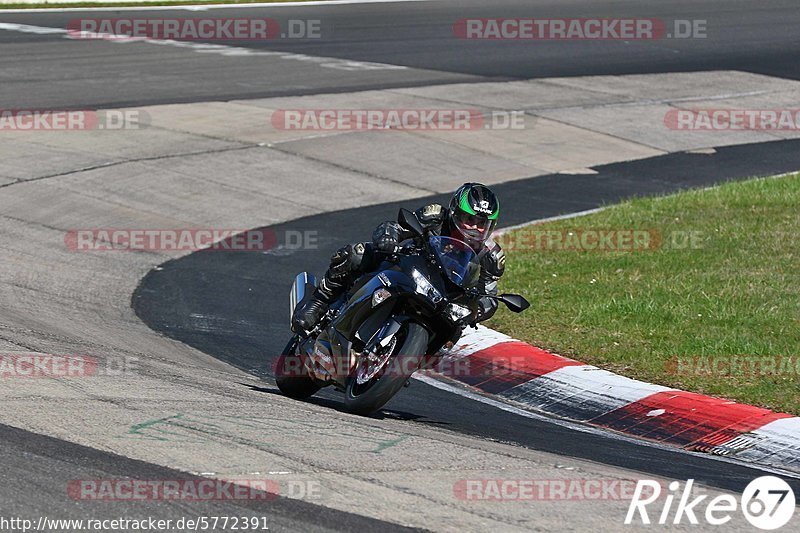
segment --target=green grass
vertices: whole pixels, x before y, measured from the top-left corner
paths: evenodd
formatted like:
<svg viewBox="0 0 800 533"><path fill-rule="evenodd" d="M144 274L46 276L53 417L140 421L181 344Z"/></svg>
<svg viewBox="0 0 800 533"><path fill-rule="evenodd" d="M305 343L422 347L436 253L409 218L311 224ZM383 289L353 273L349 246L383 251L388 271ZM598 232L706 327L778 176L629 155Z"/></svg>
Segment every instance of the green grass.
<svg viewBox="0 0 800 533"><path fill-rule="evenodd" d="M486 325L542 347L627 376L672 387L718 396L800 415L800 370L773 374L680 372L674 369L675 357L715 357L725 361L735 356L789 356L800 359L800 173L785 177L753 180L655 198L635 199L591 215L533 226L536 230L653 229L664 237L664 245L649 251L535 250L519 247L507 251L506 273L501 282L501 292L521 292L532 302L531 309L518 316L503 309ZM673 232L694 232L695 247L670 246L670 235L685 235ZM521 229L504 237L501 242L519 242Z"/></svg>
<svg viewBox="0 0 800 533"><path fill-rule="evenodd" d="M104 7L136 7L202 5L225 4L274 3L280 3L300 1L313 1L311 0L170 0L151 2L136 1L124 2L115 2L91 1L71 3L58 2L58 1L37 4L16 3L4 4L0 4L0 11L7 9L32 9L30 10L49 8L81 8Z"/></svg>

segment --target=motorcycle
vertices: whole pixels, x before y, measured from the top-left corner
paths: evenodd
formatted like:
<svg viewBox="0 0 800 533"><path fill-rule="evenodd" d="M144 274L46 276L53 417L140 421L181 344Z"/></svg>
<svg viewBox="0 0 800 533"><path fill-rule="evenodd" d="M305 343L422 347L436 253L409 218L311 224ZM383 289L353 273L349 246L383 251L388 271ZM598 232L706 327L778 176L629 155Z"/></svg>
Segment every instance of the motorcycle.
<svg viewBox="0 0 800 533"><path fill-rule="evenodd" d="M523 296L510 294L486 295L477 290L480 272L479 258L469 245L455 238L428 234L412 212L401 208L397 221L414 236L402 244L394 255L382 263L376 272L363 275L347 293L334 303L313 330L293 336L277 361L275 372L277 386L285 395L298 400L307 399L324 387L331 386L344 393L344 409L355 414L368 415L378 410L406 385L414 372L435 367L442 357L442 349L454 346L466 326L475 324L478 308L477 296L487 296L505 304L513 312L522 312L531 305ZM316 277L303 271L295 279L290 296L290 320L296 306L310 297L317 285Z"/></svg>

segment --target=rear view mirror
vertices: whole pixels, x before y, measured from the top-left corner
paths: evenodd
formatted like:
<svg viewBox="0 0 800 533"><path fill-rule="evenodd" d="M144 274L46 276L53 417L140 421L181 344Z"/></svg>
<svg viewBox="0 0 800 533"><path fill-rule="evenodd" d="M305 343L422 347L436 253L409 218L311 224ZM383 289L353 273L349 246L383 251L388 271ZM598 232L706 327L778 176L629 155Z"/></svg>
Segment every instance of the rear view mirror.
<svg viewBox="0 0 800 533"><path fill-rule="evenodd" d="M523 296L514 294L503 294L498 296L498 300L502 301L512 312L519 313L525 310L530 307L530 304Z"/></svg>
<svg viewBox="0 0 800 533"><path fill-rule="evenodd" d="M413 232L419 236L423 235L424 229L414 213L406 209L401 208L398 217L399 224L404 228Z"/></svg>

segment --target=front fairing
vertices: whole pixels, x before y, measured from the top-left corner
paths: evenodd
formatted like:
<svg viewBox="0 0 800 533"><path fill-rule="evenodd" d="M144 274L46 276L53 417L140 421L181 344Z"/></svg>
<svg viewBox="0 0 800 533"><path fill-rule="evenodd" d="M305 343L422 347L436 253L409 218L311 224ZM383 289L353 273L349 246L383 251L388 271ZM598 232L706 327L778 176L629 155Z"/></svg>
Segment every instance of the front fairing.
<svg viewBox="0 0 800 533"><path fill-rule="evenodd" d="M357 281L332 322L318 337L317 349L327 352L339 369L329 377L341 385L355 362L355 354L362 352L373 339L392 321L413 321L428 329L430 336L429 353L436 353L446 343L457 337L461 328L446 317L444 312L449 296L457 298L463 291L448 294L448 289L455 289L444 278L436 261L419 255L401 255L396 262L384 262L376 272L367 274ZM415 271L422 275L444 298L438 301L418 291L418 284L413 277ZM378 303L374 302L373 296L379 289L384 289L391 296Z"/></svg>
<svg viewBox="0 0 800 533"><path fill-rule="evenodd" d="M349 338L373 310L372 301L373 294L380 288L384 288L390 292L393 297L404 294L414 293L415 285L410 276L401 270L393 269L386 269L379 272L366 276L353 288L353 292L337 317L332 324L338 331Z"/></svg>

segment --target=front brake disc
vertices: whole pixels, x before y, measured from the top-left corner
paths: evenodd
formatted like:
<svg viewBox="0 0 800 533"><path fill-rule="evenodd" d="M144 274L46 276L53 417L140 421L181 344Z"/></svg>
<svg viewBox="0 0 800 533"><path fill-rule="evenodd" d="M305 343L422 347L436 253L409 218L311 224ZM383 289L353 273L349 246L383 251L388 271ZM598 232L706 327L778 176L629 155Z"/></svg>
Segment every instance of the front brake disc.
<svg viewBox="0 0 800 533"><path fill-rule="evenodd" d="M359 360L356 375L356 381L359 385L363 385L373 379L385 366L393 352L398 339L394 336L387 346L382 348L379 353L371 353L363 355Z"/></svg>

